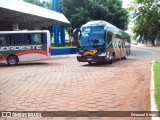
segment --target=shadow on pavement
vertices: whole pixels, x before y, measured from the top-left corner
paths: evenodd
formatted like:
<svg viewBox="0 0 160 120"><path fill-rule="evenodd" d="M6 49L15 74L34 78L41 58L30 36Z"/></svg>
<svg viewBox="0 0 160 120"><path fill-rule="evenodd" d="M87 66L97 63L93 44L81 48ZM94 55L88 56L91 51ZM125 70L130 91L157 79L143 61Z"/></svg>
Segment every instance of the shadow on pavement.
<svg viewBox="0 0 160 120"><path fill-rule="evenodd" d="M30 65L34 66L39 65L37 66L42 65L49 65L51 63L39 62L36 62L32 63L20 63L14 66L10 66L6 64L0 64L0 67L12 67L25 66L30 66Z"/></svg>
<svg viewBox="0 0 160 120"><path fill-rule="evenodd" d="M110 64L106 62L96 63L88 64L88 63L84 65L81 66L88 67L116 67L118 65L122 66L120 67L125 67L125 63L129 64L133 64L135 62L140 61L138 59L131 57L130 57L126 59L120 59L116 60L111 64Z"/></svg>

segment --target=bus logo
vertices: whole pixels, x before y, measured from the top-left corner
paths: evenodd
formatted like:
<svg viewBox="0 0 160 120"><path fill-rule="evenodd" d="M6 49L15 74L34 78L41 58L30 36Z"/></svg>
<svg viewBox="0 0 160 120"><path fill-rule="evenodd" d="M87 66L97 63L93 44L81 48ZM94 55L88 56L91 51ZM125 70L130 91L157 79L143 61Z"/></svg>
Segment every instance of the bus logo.
<svg viewBox="0 0 160 120"><path fill-rule="evenodd" d="M29 45L25 46L8 46L0 47L0 51L3 51L1 52L6 51L15 51L22 50L20 51L29 50L41 50L42 49L42 45Z"/></svg>
<svg viewBox="0 0 160 120"><path fill-rule="evenodd" d="M86 51L84 54L85 56L90 55L95 55L97 52L97 50L89 50L91 51Z"/></svg>

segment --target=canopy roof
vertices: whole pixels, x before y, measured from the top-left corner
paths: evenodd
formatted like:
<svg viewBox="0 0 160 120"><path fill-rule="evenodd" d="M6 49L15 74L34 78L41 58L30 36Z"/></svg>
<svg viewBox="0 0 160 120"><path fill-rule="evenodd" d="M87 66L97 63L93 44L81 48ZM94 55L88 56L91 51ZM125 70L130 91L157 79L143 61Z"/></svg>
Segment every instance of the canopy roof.
<svg viewBox="0 0 160 120"><path fill-rule="evenodd" d="M36 27L48 27L57 24L69 24L69 22L65 16L61 13L56 12L39 6L28 3L23 1L17 0L0 0L0 30L12 30L12 26L13 24L17 24L19 25L19 29L33 29Z"/></svg>

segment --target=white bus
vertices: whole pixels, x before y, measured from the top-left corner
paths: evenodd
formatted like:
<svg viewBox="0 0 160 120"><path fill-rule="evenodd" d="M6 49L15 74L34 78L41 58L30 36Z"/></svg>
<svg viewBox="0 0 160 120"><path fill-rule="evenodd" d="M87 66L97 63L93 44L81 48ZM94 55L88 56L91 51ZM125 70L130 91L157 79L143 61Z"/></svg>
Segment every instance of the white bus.
<svg viewBox="0 0 160 120"><path fill-rule="evenodd" d="M47 30L38 30L34 31L1 31L0 34L0 63L5 63L9 65L15 65L19 63L20 62L32 61L48 59L50 58L50 49L51 41L50 32Z"/></svg>

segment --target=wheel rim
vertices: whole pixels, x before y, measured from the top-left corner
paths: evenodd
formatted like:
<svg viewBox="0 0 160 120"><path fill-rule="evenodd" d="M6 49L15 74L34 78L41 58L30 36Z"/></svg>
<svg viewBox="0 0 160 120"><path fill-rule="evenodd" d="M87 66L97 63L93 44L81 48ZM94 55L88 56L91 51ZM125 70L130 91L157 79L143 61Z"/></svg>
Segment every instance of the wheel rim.
<svg viewBox="0 0 160 120"><path fill-rule="evenodd" d="M16 59L14 58L10 58L9 61L10 64L12 65L16 64Z"/></svg>

